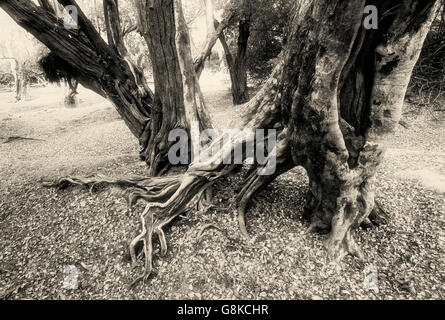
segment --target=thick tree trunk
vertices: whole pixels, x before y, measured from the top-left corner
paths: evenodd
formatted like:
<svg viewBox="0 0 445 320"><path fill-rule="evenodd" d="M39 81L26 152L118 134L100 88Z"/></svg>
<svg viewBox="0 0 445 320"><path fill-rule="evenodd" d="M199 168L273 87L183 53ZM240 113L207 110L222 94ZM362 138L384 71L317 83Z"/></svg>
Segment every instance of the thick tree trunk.
<svg viewBox="0 0 445 320"><path fill-rule="evenodd" d="M289 119L290 139L291 152L295 162L306 168L309 177L311 193L307 207L312 209L313 227L330 230L327 246L331 259L338 261L347 253L362 255L351 234L351 230L368 217L374 206L374 181L377 168L382 161L385 147L383 143L385 136L393 131L400 118L403 101L412 70L417 60L434 13L434 2L406 1L395 7L391 14L383 19L378 30L365 30L361 27L364 1L303 2L299 16L295 18L294 28L289 39L283 83L282 104L285 119ZM379 12L384 12L395 4L391 1L379 1L378 6Z"/></svg>
<svg viewBox="0 0 445 320"><path fill-rule="evenodd" d="M233 103L237 105L238 104L243 104L249 100L249 96L247 82L247 77L246 54L249 36L250 36L250 17L246 16L239 22L239 34L237 44L237 54L234 62L230 64L228 62L232 85L232 89Z"/></svg>
<svg viewBox="0 0 445 320"><path fill-rule="evenodd" d="M250 36L250 16L246 15L239 22L239 34L237 44L237 53L234 59L232 55L225 39L224 30L232 19L236 16L233 11L232 7L228 6L225 11L222 21L218 22L214 17L214 9L213 0L206 0L206 9L207 45L210 50L203 50L208 54L204 56L210 55L210 51L217 39L219 39L223 48L225 53L225 57L231 80L231 87L234 104L241 104L246 103L249 99L247 79L246 54L249 36ZM203 68L203 61L204 55L195 61L196 70L199 78L199 76Z"/></svg>
<svg viewBox="0 0 445 320"><path fill-rule="evenodd" d="M139 15L138 27L148 46L153 67L153 73L155 85L155 96L151 127L153 134L143 155L151 165L152 174L164 171L170 164L168 160L168 152L173 142L168 142L169 132L174 129L181 128L189 132L194 120L199 124L200 128L211 128L210 118L206 113L198 84L195 80L195 72L191 58L188 30L181 25L181 30L177 31L179 21L175 21L175 6L180 7L182 2L153 0L147 9L145 1L136 1Z"/></svg>

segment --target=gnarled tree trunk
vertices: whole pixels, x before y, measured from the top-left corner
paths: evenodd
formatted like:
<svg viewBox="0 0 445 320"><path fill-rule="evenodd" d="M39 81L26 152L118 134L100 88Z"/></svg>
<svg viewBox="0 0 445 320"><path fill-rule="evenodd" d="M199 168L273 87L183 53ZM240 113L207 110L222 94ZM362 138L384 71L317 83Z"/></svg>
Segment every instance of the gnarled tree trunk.
<svg viewBox="0 0 445 320"><path fill-rule="evenodd" d="M193 90L189 91L189 81L195 76L185 74L180 65L176 43L176 27L173 2L152 1L148 3L140 0L134 0L138 13L138 28L146 40L154 67L155 93L148 88L142 72L130 59L123 38L124 34L121 28L117 0L103 0L107 37L108 43L104 41L91 22L73 0L58 0L62 6L72 5L77 6L79 29L68 30L63 27L63 21L57 18L56 12L50 2L41 0L39 7L27 0L12 1L2 0L0 6L18 23L48 47L51 51L69 64L78 76L78 81L85 87L91 89L111 101L131 131L139 139L141 156L149 164L151 174L161 174L169 165L167 155L169 149L168 134L170 130L177 128L190 129L191 121L198 121L201 128L211 128L210 119L205 113L204 103L197 83L193 85ZM200 103L188 105L195 110L188 110L184 98L184 85L187 91L186 100L192 94L197 96L190 99L198 99ZM187 112L195 114L195 118L188 118Z"/></svg>

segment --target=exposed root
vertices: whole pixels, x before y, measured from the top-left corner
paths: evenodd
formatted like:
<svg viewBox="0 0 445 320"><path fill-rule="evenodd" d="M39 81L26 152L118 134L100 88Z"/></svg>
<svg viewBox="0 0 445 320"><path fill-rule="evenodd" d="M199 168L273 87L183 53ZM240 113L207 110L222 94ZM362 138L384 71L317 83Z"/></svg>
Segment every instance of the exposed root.
<svg viewBox="0 0 445 320"><path fill-rule="evenodd" d="M331 233L328 239L326 240L325 245L327 249L327 256L328 262L331 262L339 264L342 259L349 254L356 257L363 262L365 259L364 255L361 250L359 246L354 239L352 235L350 229L345 235L343 239L339 240L336 233Z"/></svg>

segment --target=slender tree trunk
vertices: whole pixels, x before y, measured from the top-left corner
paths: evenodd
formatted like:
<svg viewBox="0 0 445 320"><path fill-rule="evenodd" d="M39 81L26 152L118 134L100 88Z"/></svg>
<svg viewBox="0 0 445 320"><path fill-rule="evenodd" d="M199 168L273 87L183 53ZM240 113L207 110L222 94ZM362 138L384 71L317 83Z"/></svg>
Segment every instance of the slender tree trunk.
<svg viewBox="0 0 445 320"><path fill-rule="evenodd" d="M153 71L155 94L151 124L152 135L144 155L147 160L151 165L152 173L155 173L168 165L167 159L167 155L170 144L168 141L168 134L170 130L177 128L183 128L187 129L184 106L182 80L175 42L176 31L175 26L173 1L169 1L166 4L159 0L150 1L150 7L142 10L140 14L140 19L145 19L140 28L142 34L148 46L153 67ZM143 6L142 1L139 5Z"/></svg>
<svg viewBox="0 0 445 320"><path fill-rule="evenodd" d="M227 64L231 80L231 86L233 101L235 105L246 103L249 99L249 96L247 82L247 77L246 56L248 41L250 34L250 17L246 17L239 22L239 34L237 44L237 53L234 59L223 33L219 34L219 39L224 50ZM215 22L216 27L219 22Z"/></svg>

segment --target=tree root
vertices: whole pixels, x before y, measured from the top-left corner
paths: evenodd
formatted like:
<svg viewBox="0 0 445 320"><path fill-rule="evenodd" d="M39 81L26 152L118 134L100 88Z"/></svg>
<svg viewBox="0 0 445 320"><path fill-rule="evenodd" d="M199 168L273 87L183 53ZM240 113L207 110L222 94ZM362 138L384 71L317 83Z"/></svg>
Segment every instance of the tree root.
<svg viewBox="0 0 445 320"><path fill-rule="evenodd" d="M46 140L34 138L23 137L19 136L10 136L12 137L8 137L6 141L2 143L5 144L10 143L16 141L22 140L37 141L46 141Z"/></svg>

